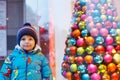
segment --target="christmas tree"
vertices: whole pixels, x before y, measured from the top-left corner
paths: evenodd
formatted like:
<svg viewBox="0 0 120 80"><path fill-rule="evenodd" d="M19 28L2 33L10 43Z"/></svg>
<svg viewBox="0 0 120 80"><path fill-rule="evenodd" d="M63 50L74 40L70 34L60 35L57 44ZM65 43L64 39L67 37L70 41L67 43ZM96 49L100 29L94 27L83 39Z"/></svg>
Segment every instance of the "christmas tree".
<svg viewBox="0 0 120 80"><path fill-rule="evenodd" d="M120 80L120 23L118 20L118 18L117 13L112 0L75 0L73 6L72 20L71 24L71 28L68 36L67 37L65 44L66 44L65 52L62 64L62 68L61 72L63 76L69 80Z"/></svg>

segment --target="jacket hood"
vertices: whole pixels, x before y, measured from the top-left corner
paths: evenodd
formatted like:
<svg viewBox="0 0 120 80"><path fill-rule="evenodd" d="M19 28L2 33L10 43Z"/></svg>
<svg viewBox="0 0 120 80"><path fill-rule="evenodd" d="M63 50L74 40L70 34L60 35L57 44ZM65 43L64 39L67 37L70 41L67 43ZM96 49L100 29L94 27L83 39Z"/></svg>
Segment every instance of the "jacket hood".
<svg viewBox="0 0 120 80"><path fill-rule="evenodd" d="M39 45L36 45L34 49L31 51L29 52L36 53L40 51L41 53L41 49ZM18 45L16 45L14 50L21 51L19 52L24 52L25 54L25 51Z"/></svg>

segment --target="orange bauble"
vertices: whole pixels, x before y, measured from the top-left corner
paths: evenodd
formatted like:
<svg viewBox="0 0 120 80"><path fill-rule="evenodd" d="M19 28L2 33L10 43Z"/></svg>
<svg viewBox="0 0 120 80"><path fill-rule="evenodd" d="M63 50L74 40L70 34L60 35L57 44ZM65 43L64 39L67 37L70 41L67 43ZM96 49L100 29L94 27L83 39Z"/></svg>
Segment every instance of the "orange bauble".
<svg viewBox="0 0 120 80"><path fill-rule="evenodd" d="M117 67L114 63L109 63L107 67L109 72L116 72L114 71L118 68Z"/></svg>
<svg viewBox="0 0 120 80"><path fill-rule="evenodd" d="M88 37L86 37L85 40L86 44L90 45L94 44L94 38L90 36Z"/></svg>
<svg viewBox="0 0 120 80"><path fill-rule="evenodd" d="M80 17L77 17L76 20L76 22L80 22L81 18L80 20Z"/></svg>
<svg viewBox="0 0 120 80"><path fill-rule="evenodd" d="M72 73L71 72L67 72L66 75L66 77L69 79L67 80L72 80Z"/></svg>
<svg viewBox="0 0 120 80"><path fill-rule="evenodd" d="M86 12L86 8L88 7L84 6L82 8L83 13L84 12Z"/></svg>
<svg viewBox="0 0 120 80"><path fill-rule="evenodd" d="M89 64L93 62L93 57L90 55L86 55L84 58L85 62Z"/></svg>
<svg viewBox="0 0 120 80"><path fill-rule="evenodd" d="M71 34L72 37L78 38L80 35L80 31L81 30L78 29L74 30Z"/></svg>
<svg viewBox="0 0 120 80"><path fill-rule="evenodd" d="M106 73L102 76L102 80L110 80L110 75Z"/></svg>

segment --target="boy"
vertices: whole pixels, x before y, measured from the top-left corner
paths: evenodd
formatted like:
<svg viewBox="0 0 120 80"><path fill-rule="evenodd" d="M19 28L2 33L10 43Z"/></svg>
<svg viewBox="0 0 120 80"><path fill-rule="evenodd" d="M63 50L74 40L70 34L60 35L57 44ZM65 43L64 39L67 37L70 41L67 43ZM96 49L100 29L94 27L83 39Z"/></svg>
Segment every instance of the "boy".
<svg viewBox="0 0 120 80"><path fill-rule="evenodd" d="M6 79L13 80L53 80L52 77L52 73L50 68L49 65L47 58L42 54L40 48L37 44L38 40L37 38L37 34L34 28L28 23L26 24L20 29L19 30L17 34L17 46L15 46L15 48L11 54L6 58L4 63L1 69L0 80L8 80Z"/></svg>

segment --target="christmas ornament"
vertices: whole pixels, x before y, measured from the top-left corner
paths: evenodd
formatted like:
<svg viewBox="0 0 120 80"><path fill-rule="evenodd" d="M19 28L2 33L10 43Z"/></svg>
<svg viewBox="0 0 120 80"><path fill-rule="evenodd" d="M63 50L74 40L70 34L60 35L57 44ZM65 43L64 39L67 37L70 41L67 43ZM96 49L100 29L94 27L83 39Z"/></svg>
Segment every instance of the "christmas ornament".
<svg viewBox="0 0 120 80"><path fill-rule="evenodd" d="M120 78L120 23L118 19L117 10L117 8L115 8L114 3L115 0L74 0L73 3L73 8L71 25L71 29L68 33L68 34L67 38L65 42L66 46L64 52L65 52L62 64L61 65L62 68L61 73L63 76L69 80L119 80Z"/></svg>

